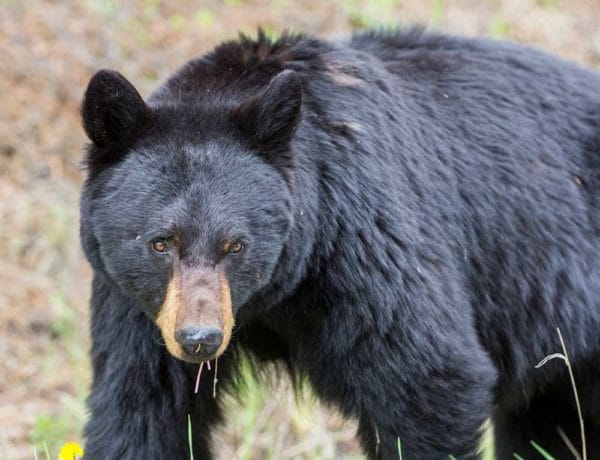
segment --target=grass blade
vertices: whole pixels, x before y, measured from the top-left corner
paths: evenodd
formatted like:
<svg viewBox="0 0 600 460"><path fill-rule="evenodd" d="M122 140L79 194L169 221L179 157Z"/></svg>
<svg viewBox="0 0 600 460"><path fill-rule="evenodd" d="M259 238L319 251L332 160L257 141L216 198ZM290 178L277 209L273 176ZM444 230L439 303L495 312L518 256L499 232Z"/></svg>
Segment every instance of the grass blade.
<svg viewBox="0 0 600 460"><path fill-rule="evenodd" d="M46 442L43 443L46 459L47 460L51 460L51 457Z"/></svg>
<svg viewBox="0 0 600 460"><path fill-rule="evenodd" d="M564 341L561 333L559 328L557 326L557 330L565 359L571 381L576 404L580 425L581 440L582 448L582 454L583 460L587 460L587 453L585 433L584 422L577 389L575 382L574 376L570 361Z"/></svg>
<svg viewBox="0 0 600 460"><path fill-rule="evenodd" d="M555 353L547 356L543 359L536 365L535 364L535 368L539 368L543 366L549 361L553 359L561 359L565 361L566 363L566 358L563 354L559 353Z"/></svg>
<svg viewBox="0 0 600 460"><path fill-rule="evenodd" d="M191 418L189 413L188 415L188 439L190 456L190 460L194 460L193 450L192 439L192 431Z"/></svg>
<svg viewBox="0 0 600 460"><path fill-rule="evenodd" d="M538 444L535 441L531 440L530 442L534 449L538 451L542 457L546 460L555 460L555 458L546 451Z"/></svg>
<svg viewBox="0 0 600 460"><path fill-rule="evenodd" d="M564 432L560 427L557 427L557 431L559 435L576 460L581 460L581 457L579 453L570 440Z"/></svg>
<svg viewBox="0 0 600 460"><path fill-rule="evenodd" d="M556 327L563 353L555 353L545 357L534 367L539 368L552 359L562 359L567 367L570 378L575 400L580 427L582 455L581 456L574 450L572 445L561 430L559 430L559 434L569 449L574 455L577 460L587 460L587 453L585 431L584 422L576 384L575 382L574 375L566 347L559 327ZM532 445L537 449L538 445L533 441L531 441Z"/></svg>

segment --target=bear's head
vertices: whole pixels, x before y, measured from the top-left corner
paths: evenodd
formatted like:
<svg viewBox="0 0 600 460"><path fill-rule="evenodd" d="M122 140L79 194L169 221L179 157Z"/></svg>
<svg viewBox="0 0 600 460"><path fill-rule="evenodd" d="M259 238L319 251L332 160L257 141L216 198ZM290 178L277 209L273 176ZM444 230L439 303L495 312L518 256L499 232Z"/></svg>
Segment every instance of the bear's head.
<svg viewBox="0 0 600 460"><path fill-rule="evenodd" d="M176 357L191 362L199 362L214 358L224 351L230 340L236 312L252 296L267 287L292 226L292 198L294 163L291 141L300 117L302 90L298 76L293 71L283 71L250 90L210 95L197 91L178 91L176 81L170 81L146 103L132 84L116 71L104 70L94 75L87 88L82 106L83 126L91 142L86 155L87 175L81 199L81 238L85 253L96 272L116 285L124 295L134 300L158 326L169 352Z"/></svg>

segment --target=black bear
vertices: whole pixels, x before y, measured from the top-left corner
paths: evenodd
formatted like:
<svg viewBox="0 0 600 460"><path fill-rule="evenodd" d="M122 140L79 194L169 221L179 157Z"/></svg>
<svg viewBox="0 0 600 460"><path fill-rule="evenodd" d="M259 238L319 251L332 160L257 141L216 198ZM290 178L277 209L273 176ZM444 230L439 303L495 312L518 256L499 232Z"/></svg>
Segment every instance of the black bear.
<svg viewBox="0 0 600 460"><path fill-rule="evenodd" d="M81 198L81 240L94 271L91 326L94 376L85 431L87 459L189 459L187 429L190 414L195 458L212 458L210 431L222 418L219 395L231 390L240 356L249 356L253 365L279 361L297 381L309 383L321 399L357 421L359 441L368 458L398 458L398 441L407 459L476 458L487 420L492 421L498 459L533 456L532 439L559 459L571 456L563 438L579 446L579 422L566 366L557 360L535 369L541 358L561 350L556 328L562 331L574 370L585 424L588 455L600 458L600 74L524 46L485 39L462 38L412 29L396 32L361 32L338 42L287 33L276 40L242 37L186 64L145 101L128 80L115 71L101 70L90 81L82 106L83 125L91 142L86 153L87 176ZM205 366L199 390L193 391L199 363L216 359L210 372ZM217 364L219 385L213 399L213 374Z"/></svg>

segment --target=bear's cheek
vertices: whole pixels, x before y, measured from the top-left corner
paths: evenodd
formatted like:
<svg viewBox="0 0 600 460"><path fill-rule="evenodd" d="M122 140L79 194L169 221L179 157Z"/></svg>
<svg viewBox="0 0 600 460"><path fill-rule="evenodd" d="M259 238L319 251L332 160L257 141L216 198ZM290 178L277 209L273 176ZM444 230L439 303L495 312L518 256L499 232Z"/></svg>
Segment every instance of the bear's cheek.
<svg viewBox="0 0 600 460"><path fill-rule="evenodd" d="M239 266L230 266L227 271L230 284L231 299L234 313L238 311L250 298L262 289L270 285L283 245L283 243L275 238L269 239L269 244L259 243L254 245L251 252Z"/></svg>

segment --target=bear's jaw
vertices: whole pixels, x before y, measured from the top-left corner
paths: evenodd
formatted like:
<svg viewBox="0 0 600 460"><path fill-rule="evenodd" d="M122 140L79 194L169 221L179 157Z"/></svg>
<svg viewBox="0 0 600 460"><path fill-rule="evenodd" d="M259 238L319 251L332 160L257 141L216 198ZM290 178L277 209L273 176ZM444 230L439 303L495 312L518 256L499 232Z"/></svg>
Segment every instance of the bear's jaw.
<svg viewBox="0 0 600 460"><path fill-rule="evenodd" d="M178 359L194 363L199 363L213 359L221 355L229 345L234 324L230 287L225 273L217 268L191 267L183 267L176 268L167 288L165 299L156 318L155 322L159 329L169 353ZM200 343L191 349L182 345L179 332L188 329L208 329L220 332L222 340L215 352L215 345L210 347L203 347Z"/></svg>

